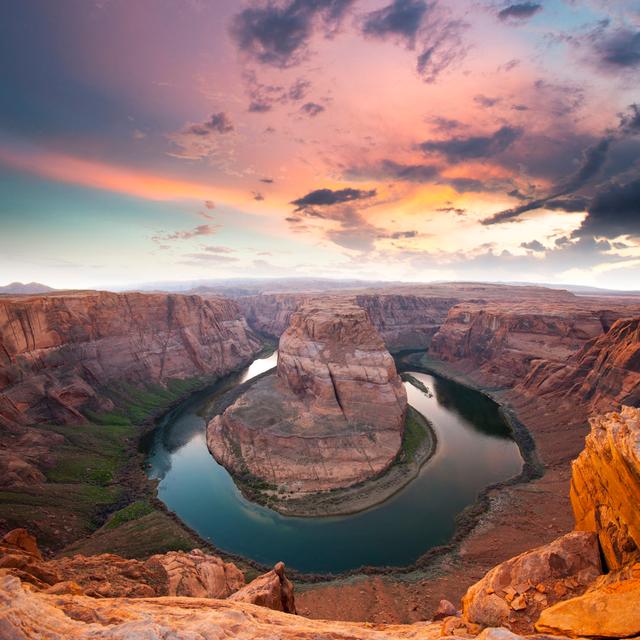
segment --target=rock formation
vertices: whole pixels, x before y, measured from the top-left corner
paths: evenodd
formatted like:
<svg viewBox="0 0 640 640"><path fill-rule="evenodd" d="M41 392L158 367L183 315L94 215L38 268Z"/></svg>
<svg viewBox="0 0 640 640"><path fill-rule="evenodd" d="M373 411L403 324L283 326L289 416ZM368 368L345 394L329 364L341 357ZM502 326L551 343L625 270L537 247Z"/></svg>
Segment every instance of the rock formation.
<svg viewBox="0 0 640 640"><path fill-rule="evenodd" d="M234 564L196 549L189 552L171 552L155 555L145 561L125 558L112 554L66 556L45 561L38 548L35 538L22 528L8 532L0 542L0 571L19 578L36 590L54 594L80 594L96 598L145 598L165 596L179 597L231 599L235 601L258 605L289 613L295 613L295 602L293 586L286 576L284 564L279 562L275 568L245 585L244 575Z"/></svg>
<svg viewBox="0 0 640 640"><path fill-rule="evenodd" d="M293 493L310 493L349 486L379 474L393 462L400 448L407 402L405 391L392 359L363 309L346 301L318 304L308 303L292 316L290 326L280 339L277 374L260 379L230 407L208 425L207 444L215 458L237 476L249 475Z"/></svg>
<svg viewBox="0 0 640 640"><path fill-rule="evenodd" d="M640 411L626 406L621 412L591 418L591 433L587 436L584 450L573 464L571 488L571 499L576 520L576 529L597 532L606 563L610 571L640 560Z"/></svg>
<svg viewBox="0 0 640 640"><path fill-rule="evenodd" d="M488 386L513 386L529 373L532 361L541 360L562 364L581 349L586 342L600 336L618 316L612 311L603 311L562 304L539 303L532 307L529 302L484 304L472 303L459 304L451 309L445 322L433 339L429 351L431 356L454 363L464 371L472 371Z"/></svg>
<svg viewBox="0 0 640 640"><path fill-rule="evenodd" d="M260 345L233 301L218 298L204 300L196 296L129 293L80 292L33 296L0 298L0 424L1 464L0 483L6 485L43 480L40 468L62 437L24 428L31 423L78 424L87 422L84 411L108 412L115 408L108 392L110 385L141 387L152 384L163 384L172 379L198 378L209 379L226 374L248 361L259 350Z"/></svg>

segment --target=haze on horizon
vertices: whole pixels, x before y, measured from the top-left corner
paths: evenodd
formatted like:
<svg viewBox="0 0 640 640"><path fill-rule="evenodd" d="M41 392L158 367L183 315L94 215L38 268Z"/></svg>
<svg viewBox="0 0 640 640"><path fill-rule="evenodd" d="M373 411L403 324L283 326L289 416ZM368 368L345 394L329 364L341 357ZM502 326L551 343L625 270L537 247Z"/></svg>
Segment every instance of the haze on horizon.
<svg viewBox="0 0 640 640"><path fill-rule="evenodd" d="M60 288L119 286L143 282L233 277L300 276L379 280L475 280L568 283L637 290L640 267L640 6L636 0L540 0L533 2L494 0L267 0L261 1L153 0L25 0L0 6L0 283L37 281Z"/></svg>

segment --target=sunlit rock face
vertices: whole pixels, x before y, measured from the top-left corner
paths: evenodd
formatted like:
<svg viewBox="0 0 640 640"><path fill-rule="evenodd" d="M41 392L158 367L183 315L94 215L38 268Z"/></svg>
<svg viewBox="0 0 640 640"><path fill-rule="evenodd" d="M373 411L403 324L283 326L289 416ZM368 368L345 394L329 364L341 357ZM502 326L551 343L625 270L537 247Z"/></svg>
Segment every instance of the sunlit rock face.
<svg viewBox="0 0 640 640"><path fill-rule="evenodd" d="M601 547L609 569L617 569L640 559L640 409L625 406L620 413L611 413L591 419L591 433L587 436L584 450L572 465L571 500L576 520L576 529L597 532Z"/></svg>
<svg viewBox="0 0 640 640"><path fill-rule="evenodd" d="M218 461L237 475L251 475L295 493L305 493L349 486L378 474L392 463L400 449L407 403L406 394L391 357L365 311L356 305L342 300L328 302L323 300L321 304L306 303L292 316L290 325L280 339L277 375L267 376L257 382L220 416L216 417L208 426L208 446Z"/></svg>

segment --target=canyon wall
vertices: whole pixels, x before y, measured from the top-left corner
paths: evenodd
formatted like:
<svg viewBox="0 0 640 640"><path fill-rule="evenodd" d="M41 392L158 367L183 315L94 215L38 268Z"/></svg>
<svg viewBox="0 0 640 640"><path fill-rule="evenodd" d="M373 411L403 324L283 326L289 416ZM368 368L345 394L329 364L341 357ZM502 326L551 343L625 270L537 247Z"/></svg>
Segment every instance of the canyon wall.
<svg viewBox="0 0 640 640"><path fill-rule="evenodd" d="M231 406L208 425L207 436L209 449L216 459L240 478L253 477L287 491L292 496L350 486L380 473L392 463L400 449L407 403L405 389L396 371L394 362L364 309L342 299L331 299L318 305L308 302L291 316L290 326L280 338L277 373L257 381Z"/></svg>
<svg viewBox="0 0 640 640"><path fill-rule="evenodd" d="M173 378L223 375L243 364L259 349L259 344L233 301L221 298L203 299L197 296L158 294L88 292L20 298L0 298L0 405L6 420L43 423L78 423L86 421L81 412L84 406L107 411L113 408L109 400L100 394L100 389L115 381L136 384L160 383Z"/></svg>
<svg viewBox="0 0 640 640"><path fill-rule="evenodd" d="M320 293L316 292L280 293L263 293L258 295L238 297L237 301L250 326L257 332L277 338L284 332L294 311L303 303L310 300L341 299L356 303L367 311L372 322L387 346L392 351L427 348L433 336L444 323L451 308L462 302L474 302L485 305L495 302L521 300L530 300L532 308L541 302L564 304L577 300L574 295L566 291L533 286L514 286L479 283L436 283L395 286L385 289L369 289Z"/></svg>
<svg viewBox="0 0 640 640"><path fill-rule="evenodd" d="M620 316L615 311L585 308L576 305L522 302L485 304L471 303L459 304L450 310L446 320L432 341L428 354L438 359L454 363L461 369L474 372L488 386L511 386L529 373L533 361L543 360L552 363L564 363L582 348L585 343L601 335Z"/></svg>
<svg viewBox="0 0 640 640"><path fill-rule="evenodd" d="M88 422L84 412L107 413L118 409L109 392L111 385L137 393L154 384L162 385L175 379L209 379L223 375L243 365L261 348L234 301L219 298L204 300L196 296L129 293L78 292L41 296L0 298L0 473L0 485L28 484L45 480L41 469L53 463L52 451L65 440L50 430L31 428L31 424L80 424Z"/></svg>

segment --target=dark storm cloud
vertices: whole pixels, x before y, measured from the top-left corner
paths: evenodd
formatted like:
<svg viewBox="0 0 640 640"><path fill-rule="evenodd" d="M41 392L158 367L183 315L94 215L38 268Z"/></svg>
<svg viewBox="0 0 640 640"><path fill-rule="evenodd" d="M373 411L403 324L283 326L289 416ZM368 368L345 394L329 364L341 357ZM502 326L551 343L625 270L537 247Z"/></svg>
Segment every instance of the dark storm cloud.
<svg viewBox="0 0 640 640"><path fill-rule="evenodd" d="M629 106L629 113L621 115L620 127L626 132L634 134L635 133L640 133L640 105L634 103Z"/></svg>
<svg viewBox="0 0 640 640"><path fill-rule="evenodd" d="M390 36L394 36L403 38L410 42L414 41L422 22L423 18L429 7L424 0L395 0L389 5L366 15L362 30L365 35L383 38Z"/></svg>
<svg viewBox="0 0 640 640"><path fill-rule="evenodd" d="M524 213L545 207L558 210L573 211L581 211L586 209L587 199L583 197L566 198L590 184L594 178L601 175L606 162L614 167L613 175L609 170L607 178L614 178L630 171L634 172L633 166L637 155L635 147L631 147L631 162L608 162L611 154L611 150L615 143L624 153L626 147L639 132L638 128L639 112L637 104L631 104L627 114L622 114L618 128L584 150L579 168L575 173L564 181L559 182L550 195L534 199L518 207L502 211L482 220L482 224L489 225L515 220ZM614 179L612 183L615 192L617 183Z"/></svg>
<svg viewBox="0 0 640 640"><path fill-rule="evenodd" d="M313 102L306 102L300 109L301 111L310 117L314 117L325 111L325 107L317 103Z"/></svg>
<svg viewBox="0 0 640 640"><path fill-rule="evenodd" d="M533 240L529 242L523 242L519 245L523 248L536 252L545 252L545 246L537 240Z"/></svg>
<svg viewBox="0 0 640 640"><path fill-rule="evenodd" d="M426 141L418 145L422 151L429 154L434 153L444 155L449 162L458 162L471 159L492 157L504 151L523 134L522 129L505 125L492 134L483 136L454 137L446 140L434 141Z"/></svg>
<svg viewBox="0 0 640 640"><path fill-rule="evenodd" d="M576 196L568 198L561 198L546 200L544 207L551 210L556 210L568 212L579 212L586 211L590 201L590 199L583 197Z"/></svg>
<svg viewBox="0 0 640 640"><path fill-rule="evenodd" d="M274 179L270 178L262 178L261 177L260 182L267 184L272 184L274 183Z"/></svg>
<svg viewBox="0 0 640 640"><path fill-rule="evenodd" d="M309 41L318 23L322 23L327 31L335 29L354 0L290 0L282 4L278 5L270 1L252 6L237 14L232 21L230 31L232 37L241 53L263 64L284 68L299 63L307 51Z"/></svg>
<svg viewBox="0 0 640 640"><path fill-rule="evenodd" d="M212 114L207 122L191 125L186 132L199 136L207 136L213 133L225 134L233 131L234 127L229 118L224 112Z"/></svg>
<svg viewBox="0 0 640 640"><path fill-rule="evenodd" d="M498 14L498 18L503 21L510 20L526 20L534 15L542 9L542 5L538 3L528 2L521 3L512 4L501 10Z"/></svg>
<svg viewBox="0 0 640 640"><path fill-rule="evenodd" d="M387 180L394 181L422 183L428 182L432 182L439 177L439 168L431 164L410 164L402 163L389 159L382 159L381 161L370 164L359 165L347 168L344 172L345 176L351 179Z"/></svg>
<svg viewBox="0 0 640 640"><path fill-rule="evenodd" d="M594 51L600 64L606 68L623 70L628 69L636 69L640 68L640 31L635 31L628 29L619 29L612 32L605 30L595 32L593 38L593 43Z"/></svg>
<svg viewBox="0 0 640 640"><path fill-rule="evenodd" d="M588 214L581 227L575 232L575 236L602 236L610 238L626 235L640 238L640 178L636 178L625 184L611 183L598 192L593 199L588 210Z"/></svg>
<svg viewBox="0 0 640 640"><path fill-rule="evenodd" d="M417 49L416 70L425 82L433 83L444 70L466 55L466 48L462 41L462 32L468 27L463 21L450 19L447 7L436 0L429 2L425 0L393 0L391 3L380 9L368 13L363 16L361 30L364 37L380 39L390 39L401 43L410 50Z"/></svg>
<svg viewBox="0 0 640 640"><path fill-rule="evenodd" d="M326 188L312 191L304 196L291 202L296 207L295 211L302 211L309 207L320 206L330 206L362 199L370 198L376 195L376 189L365 190L350 188L335 190Z"/></svg>

